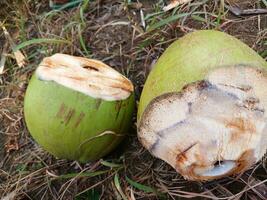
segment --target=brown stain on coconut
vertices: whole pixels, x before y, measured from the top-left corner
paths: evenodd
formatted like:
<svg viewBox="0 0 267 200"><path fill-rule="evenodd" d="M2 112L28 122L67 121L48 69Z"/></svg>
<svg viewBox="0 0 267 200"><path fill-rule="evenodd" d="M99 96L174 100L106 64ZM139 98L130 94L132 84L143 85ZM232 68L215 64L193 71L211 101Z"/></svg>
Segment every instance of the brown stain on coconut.
<svg viewBox="0 0 267 200"><path fill-rule="evenodd" d="M111 87L119 89L126 91L130 93L133 92L133 86L129 85L127 80L119 80L123 82L119 83L115 83L111 85Z"/></svg>
<svg viewBox="0 0 267 200"><path fill-rule="evenodd" d="M65 125L69 125L68 124L73 116L75 115L75 109L70 108L69 110L68 107L63 103L62 103L56 115L57 118L62 119L63 119L63 120L65 124Z"/></svg>
<svg viewBox="0 0 267 200"><path fill-rule="evenodd" d="M67 114L64 118L65 125L69 125L68 124L73 116L74 116L75 112L75 110L74 109L70 109Z"/></svg>
<svg viewBox="0 0 267 200"><path fill-rule="evenodd" d="M236 89L240 90L244 92L248 92L248 91L252 90L252 87L248 85L237 86L226 84L219 83L217 84L223 86Z"/></svg>
<svg viewBox="0 0 267 200"><path fill-rule="evenodd" d="M186 93L189 93L195 90L201 91L206 88L209 87L210 83L206 80L200 80L202 81L197 81L192 83L186 84L182 89L181 93L182 95Z"/></svg>
<svg viewBox="0 0 267 200"><path fill-rule="evenodd" d="M122 113L122 118L125 118L127 113L124 109L123 115ZM119 129L123 129L122 128L124 124L122 121L119 125ZM117 120L119 115L118 115L116 119Z"/></svg>
<svg viewBox="0 0 267 200"><path fill-rule="evenodd" d="M122 106L122 101L118 101L117 103L116 101L115 108L116 112L117 111L116 115L116 119L117 119L121 110Z"/></svg>
<svg viewBox="0 0 267 200"><path fill-rule="evenodd" d="M84 117L85 117L85 113L83 112L81 112L77 119L75 124L74 127L75 128L77 128L81 122Z"/></svg>
<svg viewBox="0 0 267 200"><path fill-rule="evenodd" d="M183 153L179 153L176 158L176 164L179 165L184 164L188 159L186 155L186 152L181 152Z"/></svg>
<svg viewBox="0 0 267 200"><path fill-rule="evenodd" d="M195 143L191 145L184 150L182 151L177 151L180 152L177 156L176 159L176 165L180 165L185 163L187 161L187 157L186 154L198 143Z"/></svg>
<svg viewBox="0 0 267 200"><path fill-rule="evenodd" d="M48 58L44 58L43 62L45 63L44 66L48 68L53 68L54 66L54 64L52 60Z"/></svg>
<svg viewBox="0 0 267 200"><path fill-rule="evenodd" d="M116 102L115 108L118 113L121 109L122 105L122 101L117 101L119 102Z"/></svg>
<svg viewBox="0 0 267 200"><path fill-rule="evenodd" d="M66 76L66 78L73 79L73 80L82 81L86 80L86 78L77 76Z"/></svg>
<svg viewBox="0 0 267 200"><path fill-rule="evenodd" d="M235 161L237 166L230 171L224 174L215 177L207 176L202 176L195 173L196 169L206 168L209 167L204 162L203 156L199 155L197 155L198 159L197 160L202 162L198 163L199 164L194 163L187 167L183 167L184 162L186 162L187 158L185 154L183 152L180 156L180 153L177 161L176 170L176 171L183 174L183 175L187 180L187 178L191 180L205 180L203 181L213 180L214 178L219 179L227 176L239 174L249 169L249 167L253 165L256 161L256 159L254 156L254 150L251 149L244 151L239 158ZM223 159L220 161L223 162ZM215 162L214 166L217 163Z"/></svg>
<svg viewBox="0 0 267 200"><path fill-rule="evenodd" d="M102 100L100 99L96 99L95 108L97 110L98 110L102 102Z"/></svg>
<svg viewBox="0 0 267 200"><path fill-rule="evenodd" d="M256 133L256 128L255 126L250 120L239 117L238 118L234 118L229 121L225 121L225 125L227 128L231 128L233 130L231 135L231 139L230 140L234 142L242 137L243 134L251 134Z"/></svg>
<svg viewBox="0 0 267 200"><path fill-rule="evenodd" d="M62 103L59 110L58 111L56 115L57 118L63 118L64 115L67 110L67 106L63 103Z"/></svg>
<svg viewBox="0 0 267 200"><path fill-rule="evenodd" d="M204 169L208 167L208 165L205 160L204 156L198 153L194 153L195 158L197 162L196 164L195 162L188 166L185 166L188 164L185 162L189 162L188 156L186 154L198 143L193 143L195 144L191 145L185 150L183 152L178 154L176 158L176 171L183 174L183 176L187 179L193 180L197 180L201 179L203 180L207 180L210 178L203 178L200 174L199 176L196 172L195 173L196 169L200 169L202 168Z"/></svg>
<svg viewBox="0 0 267 200"><path fill-rule="evenodd" d="M250 149L245 151L241 154L241 156L237 159L236 164L237 162L237 167L232 170L229 174L238 174L243 172L249 169L249 167L253 165L256 161L256 159L254 155L254 150Z"/></svg>
<svg viewBox="0 0 267 200"><path fill-rule="evenodd" d="M99 69L97 69L97 68L93 66L86 65L82 67L85 69L95 71L99 71Z"/></svg>

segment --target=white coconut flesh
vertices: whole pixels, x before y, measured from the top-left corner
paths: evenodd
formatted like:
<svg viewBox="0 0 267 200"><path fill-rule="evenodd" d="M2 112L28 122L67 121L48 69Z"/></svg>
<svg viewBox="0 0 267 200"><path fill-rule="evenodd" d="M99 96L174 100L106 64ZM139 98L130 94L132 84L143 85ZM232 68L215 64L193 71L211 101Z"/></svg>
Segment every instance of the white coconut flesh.
<svg viewBox="0 0 267 200"><path fill-rule="evenodd" d="M133 86L131 82L125 77L121 74L105 64L101 62L96 60L79 57L72 56L64 54L56 54L50 57L44 58L37 69L36 74L37 78L44 81L53 81L61 85L76 91L78 91L92 97L110 101L127 99L133 91Z"/></svg>
<svg viewBox="0 0 267 200"><path fill-rule="evenodd" d="M262 158L266 151L267 145L267 120L266 116L267 102L267 76L264 70L255 67L243 66L229 66L216 69L209 73L204 80L188 84L180 93L170 93L164 94L152 100L145 110L138 126L138 135L141 142L153 155L167 162L187 179L194 180L210 180L242 172L250 167Z"/></svg>

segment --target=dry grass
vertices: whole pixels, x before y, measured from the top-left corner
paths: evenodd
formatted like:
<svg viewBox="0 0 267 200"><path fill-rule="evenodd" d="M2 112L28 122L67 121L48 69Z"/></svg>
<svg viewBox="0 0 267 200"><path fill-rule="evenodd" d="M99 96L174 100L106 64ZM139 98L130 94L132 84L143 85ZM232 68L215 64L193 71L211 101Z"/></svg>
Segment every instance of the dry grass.
<svg viewBox="0 0 267 200"><path fill-rule="evenodd" d="M171 42L189 32L199 29L217 29L230 33L245 42L266 59L267 25L267 15L237 17L230 13L222 4L228 1L215 1L207 0L195 1L166 13L161 12L164 5L162 0L131 1L107 0L91 1L88 5L84 4L72 9L61 11L51 11L46 0L29 0L15 1L2 0L0 4L0 20L8 30L27 58L27 65L23 68L18 68L9 48L3 75L0 76L0 146L5 148L0 149L0 199L9 195L15 199L131 199L181 199L185 198L204 199L267 199L267 176L266 159L239 177L230 177L220 180L204 183L186 181L170 167L162 161L154 158L145 150L141 146L137 140L134 125L126 141L115 152L101 160L81 165L76 162L56 159L41 149L32 139L27 131L23 118L23 98L27 83L31 75L42 58L57 52L66 53L100 59L124 74L134 82L137 99L140 95L144 81L156 60ZM228 0L231 5L239 5L243 8L266 8L266 1L248 1ZM0 30L0 49L5 46L6 40Z"/></svg>

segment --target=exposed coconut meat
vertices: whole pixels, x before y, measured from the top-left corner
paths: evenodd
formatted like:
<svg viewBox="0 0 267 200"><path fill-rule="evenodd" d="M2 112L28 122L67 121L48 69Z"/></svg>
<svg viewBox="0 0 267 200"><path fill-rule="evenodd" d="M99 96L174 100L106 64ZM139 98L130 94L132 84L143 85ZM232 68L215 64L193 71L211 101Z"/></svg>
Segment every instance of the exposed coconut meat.
<svg viewBox="0 0 267 200"><path fill-rule="evenodd" d="M179 93L172 93L164 94L154 99L147 107L138 126L138 135L141 142L153 155L166 161L186 178L193 180L209 180L233 174L239 173L247 169L262 158L267 148L267 120L266 116L267 100L267 77L264 71L257 68L245 66L235 66L229 67L217 68L208 75L205 80L189 84Z"/></svg>
<svg viewBox="0 0 267 200"><path fill-rule="evenodd" d="M131 82L125 77L110 67L101 62L96 60L79 57L72 56L64 54L56 54L50 57L44 58L37 69L36 74L39 79L45 81L53 81L59 84L69 88L80 92L95 98L98 98L109 101L119 100L123 100L129 97L133 91L133 86Z"/></svg>

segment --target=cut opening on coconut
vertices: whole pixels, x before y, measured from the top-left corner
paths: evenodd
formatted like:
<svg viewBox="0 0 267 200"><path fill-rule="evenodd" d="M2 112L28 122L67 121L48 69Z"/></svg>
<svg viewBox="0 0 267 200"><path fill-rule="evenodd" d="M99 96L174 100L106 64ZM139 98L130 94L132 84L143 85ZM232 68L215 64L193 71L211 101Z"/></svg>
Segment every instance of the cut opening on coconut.
<svg viewBox="0 0 267 200"><path fill-rule="evenodd" d="M218 161L214 164L213 168L202 173L199 173L198 175L206 177L219 177L228 174L236 168L236 164L237 165L235 161Z"/></svg>
<svg viewBox="0 0 267 200"><path fill-rule="evenodd" d="M267 120L266 116L267 100L267 76L264 70L256 67L237 65L217 68L209 73L204 80L188 84L178 94L177 92L164 94L152 100L145 110L138 125L138 137L142 144L155 156L167 162L186 178L192 180L210 180L242 172L261 159L265 153L267 148L267 135L266 128ZM254 153L242 156L249 151Z"/></svg>
<svg viewBox="0 0 267 200"><path fill-rule="evenodd" d="M133 92L134 88L130 80L129 80L121 74L104 63L97 60L84 58L82 57L77 57L64 54L56 54L52 56L44 58L38 67L36 71L36 75L39 80L48 81L53 81L68 88L78 91L92 97L110 101L127 99Z"/></svg>

